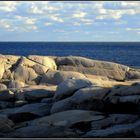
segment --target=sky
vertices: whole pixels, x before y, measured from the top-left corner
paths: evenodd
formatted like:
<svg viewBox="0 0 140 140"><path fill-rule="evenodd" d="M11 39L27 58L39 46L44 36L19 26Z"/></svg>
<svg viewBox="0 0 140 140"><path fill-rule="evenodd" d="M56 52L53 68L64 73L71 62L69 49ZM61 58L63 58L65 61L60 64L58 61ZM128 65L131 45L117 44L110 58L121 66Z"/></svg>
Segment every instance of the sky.
<svg viewBox="0 0 140 140"><path fill-rule="evenodd" d="M0 1L0 41L61 41L97 41L95 42L102 41L116 41L114 42L123 41L128 41L132 42L136 41L140 41L140 2L138 1L77 1L19 1Z"/></svg>

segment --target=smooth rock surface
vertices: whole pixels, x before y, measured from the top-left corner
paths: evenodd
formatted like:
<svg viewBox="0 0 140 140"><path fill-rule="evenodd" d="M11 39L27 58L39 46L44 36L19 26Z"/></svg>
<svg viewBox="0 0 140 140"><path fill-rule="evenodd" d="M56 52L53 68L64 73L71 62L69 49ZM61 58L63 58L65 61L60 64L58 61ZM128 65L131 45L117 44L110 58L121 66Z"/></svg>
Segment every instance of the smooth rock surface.
<svg viewBox="0 0 140 140"><path fill-rule="evenodd" d="M54 98L54 99L58 101L59 100L66 98L70 96L76 91L81 88L83 88L91 86L92 84L89 80L81 79L69 79L67 80L66 80L58 85L57 90L56 88L56 92Z"/></svg>
<svg viewBox="0 0 140 140"><path fill-rule="evenodd" d="M70 72L62 71L55 71L49 70L47 73L42 76L42 79L40 83L43 84L48 84L46 83L50 84L57 85L64 81L68 79L82 79L86 78L83 74L76 72L68 71Z"/></svg>

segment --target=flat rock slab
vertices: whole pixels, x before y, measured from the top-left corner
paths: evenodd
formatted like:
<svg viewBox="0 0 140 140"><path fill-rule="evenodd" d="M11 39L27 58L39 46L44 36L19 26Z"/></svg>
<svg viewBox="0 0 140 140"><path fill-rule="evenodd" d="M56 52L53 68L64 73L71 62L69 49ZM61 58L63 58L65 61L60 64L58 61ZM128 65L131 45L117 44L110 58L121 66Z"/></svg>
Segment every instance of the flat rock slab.
<svg viewBox="0 0 140 140"><path fill-rule="evenodd" d="M48 115L50 112L51 104L43 103L35 103L33 104L28 104L21 107L10 108L8 109L0 110L0 113L8 116L9 118L15 122L21 122L34 119L38 117L45 116L43 115Z"/></svg>
<svg viewBox="0 0 140 140"><path fill-rule="evenodd" d="M68 110L70 111L65 111L57 113L44 117L34 120L30 122L29 121L29 125L42 125L47 124L55 126L66 126L68 127L76 123L81 122L89 122L95 120L99 120L104 118L104 115L102 113L94 111L78 110Z"/></svg>
<svg viewBox="0 0 140 140"><path fill-rule="evenodd" d="M38 100L44 98L49 98L54 96L55 90L56 89L47 88L45 89L32 89L24 90L23 93L25 97L25 100Z"/></svg>
<svg viewBox="0 0 140 140"><path fill-rule="evenodd" d="M68 138L77 137L77 134L73 131L70 129L66 129L65 127L61 127L51 126L46 125L38 126L40 125L35 125L33 126L29 126L18 129L17 130L13 132L3 136L4 137L13 138L17 137L15 138L55 138L53 137L58 138L62 138L66 137Z"/></svg>

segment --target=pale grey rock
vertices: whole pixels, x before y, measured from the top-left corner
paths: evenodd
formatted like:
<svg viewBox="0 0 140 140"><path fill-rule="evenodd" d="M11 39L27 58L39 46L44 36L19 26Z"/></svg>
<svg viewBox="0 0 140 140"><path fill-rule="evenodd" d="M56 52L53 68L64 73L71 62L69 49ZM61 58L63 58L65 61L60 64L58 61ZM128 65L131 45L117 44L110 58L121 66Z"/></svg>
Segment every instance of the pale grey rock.
<svg viewBox="0 0 140 140"><path fill-rule="evenodd" d="M105 118L103 114L103 113L98 112L94 111L80 110L68 110L70 111L65 111L52 114L48 116L47 116L37 119L34 120L29 122L29 125L41 125L48 124L54 126L64 126L69 127L79 122L90 122L90 121L103 119Z"/></svg>
<svg viewBox="0 0 140 140"><path fill-rule="evenodd" d="M59 84L56 90L56 92L54 98L56 101L66 98L72 95L73 93L74 95L74 92L81 88L83 88L91 86L92 84L89 80L83 79L69 79Z"/></svg>
<svg viewBox="0 0 140 140"><path fill-rule="evenodd" d="M28 90L23 91L23 93L26 101L27 100L34 101L35 100L39 100L43 98L48 98L53 97L55 92L54 89L48 89L50 88L46 89L48 88L44 89L36 89L32 90L34 89Z"/></svg>
<svg viewBox="0 0 140 140"><path fill-rule="evenodd" d="M32 66L34 67L33 68L37 74L41 75L45 73L46 73L49 68L42 65L36 64Z"/></svg>
<svg viewBox="0 0 140 140"><path fill-rule="evenodd" d="M46 83L50 84L57 85L64 81L68 79L82 79L86 78L83 74L76 72L68 71L70 72L62 71L54 71L50 70L45 74L43 75L41 80L40 84L48 84Z"/></svg>
<svg viewBox="0 0 140 140"><path fill-rule="evenodd" d="M69 71L75 71L80 72L86 74L98 75L102 76L106 76L111 79L120 80L125 80L126 76L126 72L129 71L129 67L115 63L104 61L102 61L94 60L82 57L72 56L68 56L70 57L57 57L56 60L56 64L58 65L58 69L60 70Z"/></svg>
<svg viewBox="0 0 140 140"><path fill-rule="evenodd" d="M102 102L103 98L107 95L110 90L111 89L105 88L104 88L92 86L92 87L83 88L74 93L71 97L64 99L54 103L52 107L51 112L52 113L58 112L71 109L78 109L95 110L103 110L104 108L104 103Z"/></svg>
<svg viewBox="0 0 140 140"><path fill-rule="evenodd" d="M14 78L16 81L20 81L25 83L34 84L35 84L38 76L32 68L28 68L24 66L20 66L20 64L14 72Z"/></svg>
<svg viewBox="0 0 140 140"><path fill-rule="evenodd" d="M30 54L27 58L35 62L47 67L50 69L55 70L57 69L57 67L54 60L52 58L45 56L31 55Z"/></svg>

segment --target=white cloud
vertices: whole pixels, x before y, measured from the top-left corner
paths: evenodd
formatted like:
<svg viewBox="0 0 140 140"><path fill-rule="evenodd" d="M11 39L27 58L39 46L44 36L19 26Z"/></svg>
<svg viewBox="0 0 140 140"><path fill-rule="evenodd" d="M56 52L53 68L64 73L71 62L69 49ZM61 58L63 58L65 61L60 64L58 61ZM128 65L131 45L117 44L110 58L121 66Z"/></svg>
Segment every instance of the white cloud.
<svg viewBox="0 0 140 140"><path fill-rule="evenodd" d="M0 4L0 11L9 12L15 11L16 10L16 6L19 4L15 1L1 1Z"/></svg>
<svg viewBox="0 0 140 140"><path fill-rule="evenodd" d="M62 23L64 22L64 20L56 15L51 15L50 18L51 20Z"/></svg>
<svg viewBox="0 0 140 140"><path fill-rule="evenodd" d="M50 22L47 22L43 25L48 26L50 26L54 24Z"/></svg>
<svg viewBox="0 0 140 140"><path fill-rule="evenodd" d="M5 19L1 19L3 20L0 20L0 27L3 28L7 29L11 27L11 22Z"/></svg>
<svg viewBox="0 0 140 140"><path fill-rule="evenodd" d="M25 24L30 24L28 25L36 24L34 23L38 20L37 19L28 17L19 16L15 16L15 20L16 19L23 22Z"/></svg>
<svg viewBox="0 0 140 140"><path fill-rule="evenodd" d="M54 11L60 10L60 7L58 7L54 5L53 6L53 2L51 6L51 2L46 1L42 1L40 2L32 2L31 7L29 11L30 13L37 14L43 14L50 13Z"/></svg>
<svg viewBox="0 0 140 140"><path fill-rule="evenodd" d="M126 28L127 31L140 31L140 28Z"/></svg>
<svg viewBox="0 0 140 140"><path fill-rule="evenodd" d="M82 18L86 16L88 14L86 12L78 11L76 11L73 15L74 18Z"/></svg>

